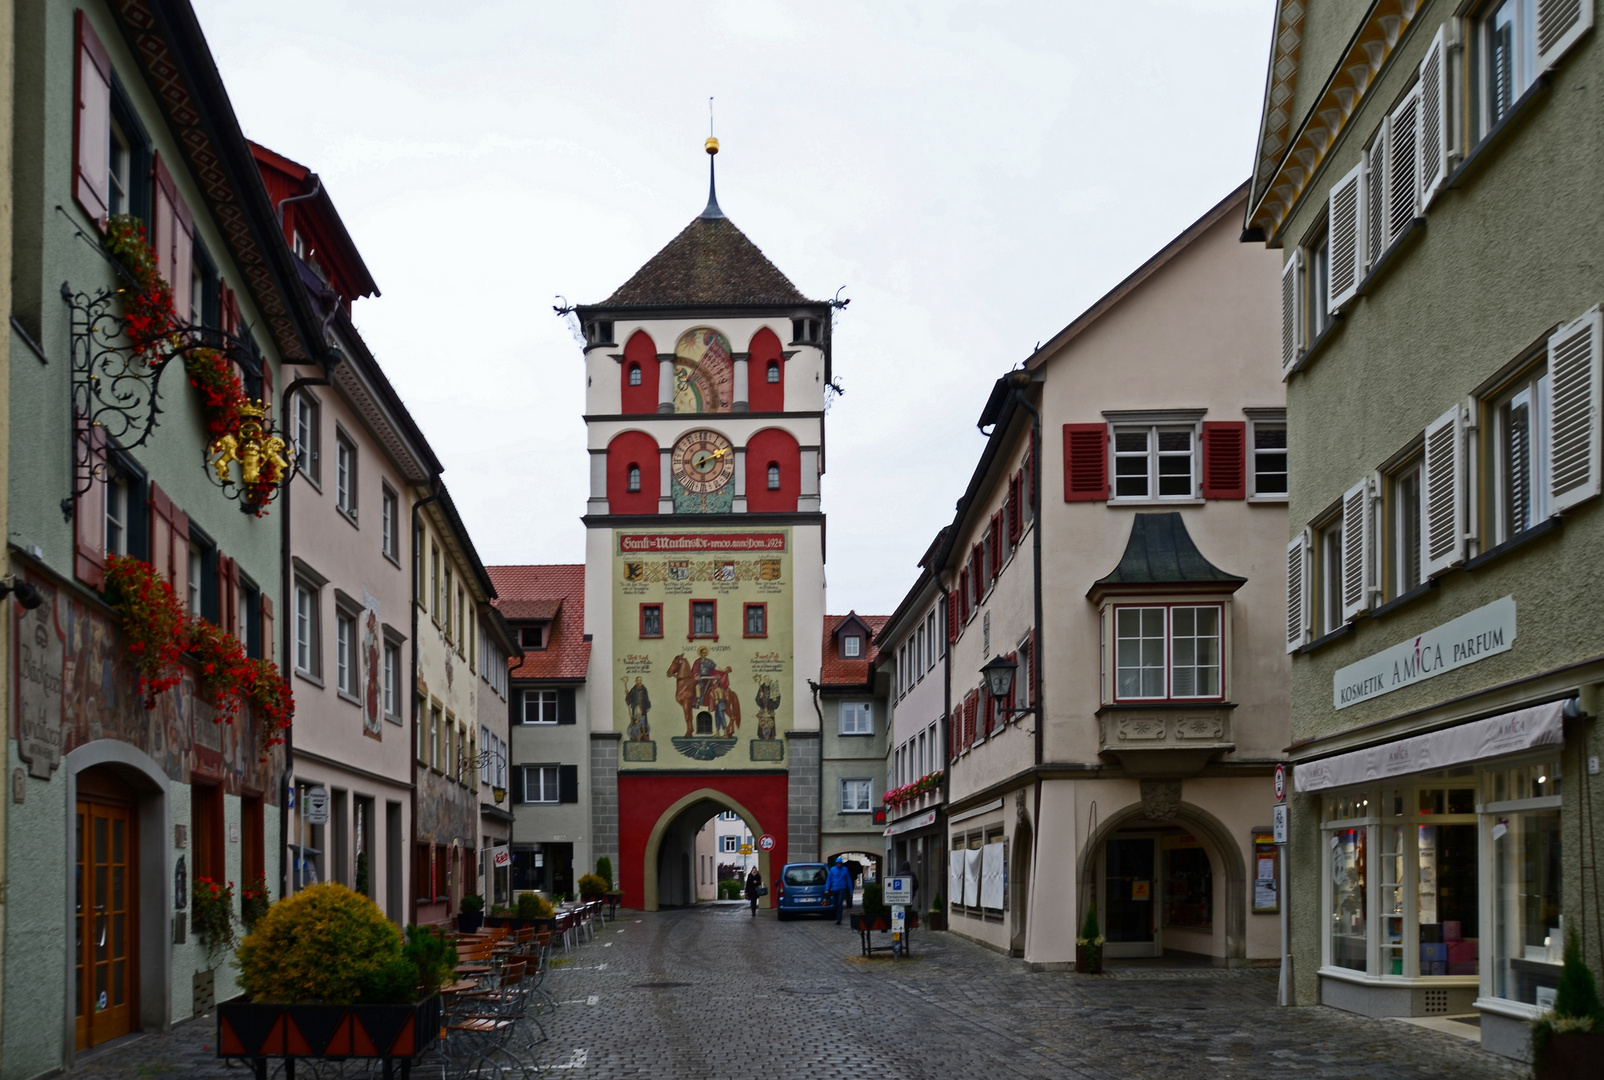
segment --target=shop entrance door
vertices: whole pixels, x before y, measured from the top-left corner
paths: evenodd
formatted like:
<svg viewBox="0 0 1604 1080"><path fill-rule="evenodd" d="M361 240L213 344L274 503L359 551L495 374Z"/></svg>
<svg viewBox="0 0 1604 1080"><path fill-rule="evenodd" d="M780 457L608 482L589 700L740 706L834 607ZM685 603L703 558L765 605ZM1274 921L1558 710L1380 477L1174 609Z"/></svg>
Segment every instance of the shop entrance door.
<svg viewBox="0 0 1604 1080"><path fill-rule="evenodd" d="M1162 890L1158 879L1157 838L1152 836L1118 836L1105 843L1103 880L1105 955L1111 957L1140 957L1159 956L1162 952L1155 917L1155 903Z"/></svg>
<svg viewBox="0 0 1604 1080"><path fill-rule="evenodd" d="M138 875L133 806L84 800L77 803L75 927L76 939L76 1048L84 1049L128 1033L132 1027L134 989L138 984L134 890Z"/></svg>

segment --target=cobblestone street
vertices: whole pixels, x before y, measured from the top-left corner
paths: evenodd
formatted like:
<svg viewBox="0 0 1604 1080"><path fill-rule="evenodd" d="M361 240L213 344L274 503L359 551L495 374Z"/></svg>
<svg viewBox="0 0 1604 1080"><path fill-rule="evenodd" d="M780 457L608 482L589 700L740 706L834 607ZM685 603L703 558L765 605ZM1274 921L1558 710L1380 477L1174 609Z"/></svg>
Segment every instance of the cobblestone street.
<svg viewBox="0 0 1604 1080"><path fill-rule="evenodd" d="M1186 1077L1455 1078L1524 1078L1529 1070L1483 1052L1471 1041L1402 1022L1368 1019L1324 1008L1276 1009L1273 971L1128 968L1102 978L1025 971L1021 965L946 934L916 933L914 959L863 961L853 932L829 922L776 923L772 915L751 919L743 906L704 905L694 909L620 917L553 972L549 985L562 1002L538 1062L542 1067L606 1078L779 1078L952 1077ZM210 1055L215 1022L209 1015L161 1037L144 1037L82 1065L70 1075L83 1078L246 1077L248 1070L223 1065Z"/></svg>

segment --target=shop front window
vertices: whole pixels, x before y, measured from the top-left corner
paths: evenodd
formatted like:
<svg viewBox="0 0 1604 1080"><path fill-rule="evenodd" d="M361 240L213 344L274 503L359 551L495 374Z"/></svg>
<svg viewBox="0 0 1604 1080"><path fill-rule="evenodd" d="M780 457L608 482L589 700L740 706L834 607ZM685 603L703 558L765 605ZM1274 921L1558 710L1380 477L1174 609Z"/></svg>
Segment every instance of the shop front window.
<svg viewBox="0 0 1604 1080"><path fill-rule="evenodd" d="M1367 934L1366 903L1366 830L1364 826L1333 830L1331 844L1332 895L1330 938L1330 963L1334 966L1356 971L1366 971Z"/></svg>
<svg viewBox="0 0 1604 1080"><path fill-rule="evenodd" d="M1166 838L1165 847L1164 887L1165 891L1164 921L1166 925L1209 931L1213 928L1212 893L1212 872L1208 854L1190 835L1179 839L1176 847Z"/></svg>
<svg viewBox="0 0 1604 1080"><path fill-rule="evenodd" d="M1543 1008L1551 1008L1563 958L1564 926L1561 910L1561 854L1558 761L1491 773L1486 777L1483 823L1489 834L1494 862L1493 927L1489 944L1491 996Z"/></svg>

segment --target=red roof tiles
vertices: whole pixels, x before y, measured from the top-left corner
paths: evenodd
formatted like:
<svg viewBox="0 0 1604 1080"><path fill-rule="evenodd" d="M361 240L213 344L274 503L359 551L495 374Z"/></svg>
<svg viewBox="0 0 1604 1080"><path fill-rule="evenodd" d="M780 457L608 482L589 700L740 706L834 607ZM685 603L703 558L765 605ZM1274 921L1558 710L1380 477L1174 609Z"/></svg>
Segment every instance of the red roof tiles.
<svg viewBox="0 0 1604 1080"><path fill-rule="evenodd" d="M887 622L890 616L861 616L854 612L847 615L827 615L824 620L823 655L820 686L863 686L870 681L872 670L879 658L879 651L872 643L874 638ZM839 644L835 639L836 631L850 618L863 623L868 629L863 646L867 655L857 659L841 658Z"/></svg>
<svg viewBox="0 0 1604 1080"><path fill-rule="evenodd" d="M510 669L511 678L523 680L582 680L586 678L591 645L584 638L584 564L559 564L555 565L518 565L485 567L499 595L495 605L505 618L516 627L522 621L551 620L551 629L545 650L526 649L524 660Z"/></svg>

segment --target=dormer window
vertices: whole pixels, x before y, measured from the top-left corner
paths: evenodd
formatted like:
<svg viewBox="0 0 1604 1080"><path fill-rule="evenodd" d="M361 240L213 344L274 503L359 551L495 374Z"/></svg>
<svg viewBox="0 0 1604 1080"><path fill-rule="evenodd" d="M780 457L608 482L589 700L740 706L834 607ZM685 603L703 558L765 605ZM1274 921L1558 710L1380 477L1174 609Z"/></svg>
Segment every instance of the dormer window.
<svg viewBox="0 0 1604 1080"><path fill-rule="evenodd" d="M845 659L853 659L860 658L862 653L862 638L854 633L841 637L841 656Z"/></svg>
<svg viewBox="0 0 1604 1080"><path fill-rule="evenodd" d="M521 644L525 649L540 650L546 650L549 639L549 623L539 623L525 626L521 630L520 638Z"/></svg>

